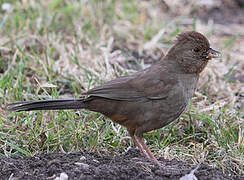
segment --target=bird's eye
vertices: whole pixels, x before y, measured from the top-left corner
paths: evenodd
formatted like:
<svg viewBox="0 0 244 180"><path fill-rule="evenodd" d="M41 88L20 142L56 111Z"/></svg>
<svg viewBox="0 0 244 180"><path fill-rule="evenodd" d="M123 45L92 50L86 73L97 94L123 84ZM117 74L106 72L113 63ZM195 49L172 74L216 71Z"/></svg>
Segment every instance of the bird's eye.
<svg viewBox="0 0 244 180"><path fill-rule="evenodd" d="M201 51L200 50L200 48L195 48L193 49L192 50L192 51L197 52Z"/></svg>

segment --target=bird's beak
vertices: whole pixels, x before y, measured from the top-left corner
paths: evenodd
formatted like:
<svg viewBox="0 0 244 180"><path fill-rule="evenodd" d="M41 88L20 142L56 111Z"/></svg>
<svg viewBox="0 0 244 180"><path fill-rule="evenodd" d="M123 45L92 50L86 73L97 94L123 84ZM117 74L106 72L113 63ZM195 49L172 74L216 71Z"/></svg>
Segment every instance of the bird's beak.
<svg viewBox="0 0 244 180"><path fill-rule="evenodd" d="M207 59L216 58L220 58L221 57L221 53L211 48L210 48L207 53Z"/></svg>

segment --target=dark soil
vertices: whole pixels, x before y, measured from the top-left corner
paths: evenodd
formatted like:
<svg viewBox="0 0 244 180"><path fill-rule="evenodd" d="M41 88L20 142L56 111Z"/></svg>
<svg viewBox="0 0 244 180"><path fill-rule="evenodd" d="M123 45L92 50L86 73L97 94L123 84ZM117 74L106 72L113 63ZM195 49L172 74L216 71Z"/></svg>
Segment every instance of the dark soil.
<svg viewBox="0 0 244 180"><path fill-rule="evenodd" d="M33 157L0 157L0 179L10 179L14 180L21 179L29 180L40 179L54 179L60 176L61 173L65 173L68 177L69 180L74 179L149 179L162 179L169 180L178 179L183 176L190 173L196 166L187 164L176 160L171 160L159 159L162 166L161 168L156 167L145 161L143 157L141 157L139 151L132 149L121 155L112 157L102 156L95 154L82 152L65 154L61 153L43 154L39 154ZM224 175L220 169L212 168L206 164L201 164L197 171L196 169L195 176L200 180L232 180L234 179L239 180L244 179L244 177L230 176Z"/></svg>

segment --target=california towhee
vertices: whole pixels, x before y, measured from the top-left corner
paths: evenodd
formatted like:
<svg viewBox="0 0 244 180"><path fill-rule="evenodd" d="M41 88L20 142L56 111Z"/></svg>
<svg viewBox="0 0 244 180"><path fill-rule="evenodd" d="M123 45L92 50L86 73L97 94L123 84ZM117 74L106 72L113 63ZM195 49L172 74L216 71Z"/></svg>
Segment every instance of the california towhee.
<svg viewBox="0 0 244 180"><path fill-rule="evenodd" d="M110 81L100 86L94 88L84 93L87 97L76 99L43 100L18 102L6 105L7 109L11 111L51 110L66 109L75 109L84 108L93 111L102 113L113 121L127 128L128 132L143 155L151 160L156 165L160 164L145 144L143 140L143 133L153 130L161 128L165 126L178 118L185 109L194 93L200 73L205 67L211 58L219 57L220 53L210 48L207 38L197 32L191 31L182 33L178 36L176 42L166 55L159 61L150 67L129 76L120 77Z"/></svg>

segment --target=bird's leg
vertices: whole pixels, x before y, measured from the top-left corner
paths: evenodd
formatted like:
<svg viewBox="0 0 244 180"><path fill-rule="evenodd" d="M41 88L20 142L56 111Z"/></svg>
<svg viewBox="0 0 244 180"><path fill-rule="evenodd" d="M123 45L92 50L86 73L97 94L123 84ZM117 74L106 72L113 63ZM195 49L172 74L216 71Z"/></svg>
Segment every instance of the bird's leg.
<svg viewBox="0 0 244 180"><path fill-rule="evenodd" d="M131 137L134 142L139 149L141 153L141 155L142 153L144 157L145 155L145 158L150 159L149 155L145 152L142 146L139 142L137 138L133 135L131 135Z"/></svg>
<svg viewBox="0 0 244 180"><path fill-rule="evenodd" d="M144 142L143 138L142 137L138 137L138 141L140 145L142 145L143 148L146 152L148 158L149 156L149 158L152 162L154 165L160 166L160 164L153 154L152 154L150 150L146 145ZM137 137L134 138L137 139Z"/></svg>

